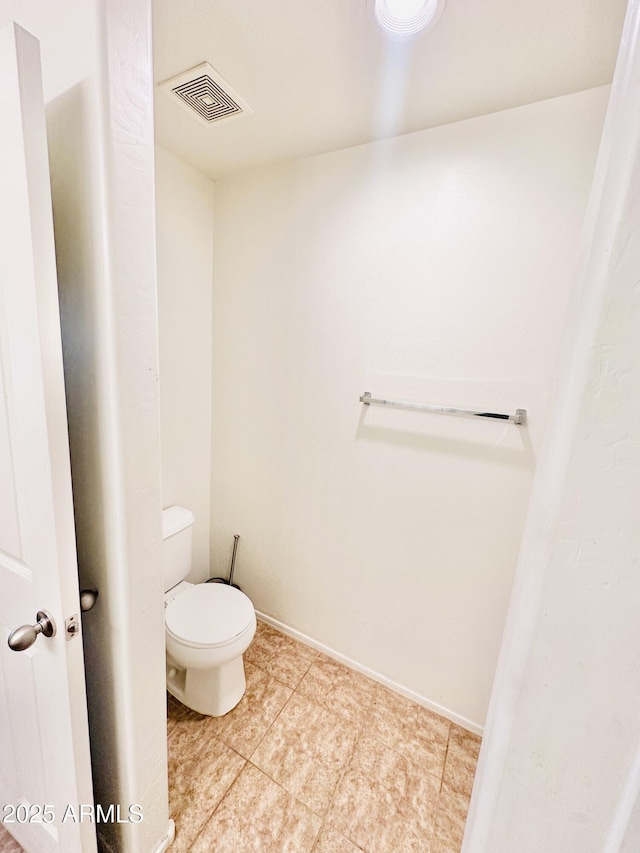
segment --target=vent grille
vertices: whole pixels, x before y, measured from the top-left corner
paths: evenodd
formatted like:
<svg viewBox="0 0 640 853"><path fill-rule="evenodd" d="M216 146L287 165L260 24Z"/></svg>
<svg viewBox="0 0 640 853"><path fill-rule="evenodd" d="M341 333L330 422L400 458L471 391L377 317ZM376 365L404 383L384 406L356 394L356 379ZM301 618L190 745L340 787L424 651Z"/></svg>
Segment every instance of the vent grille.
<svg viewBox="0 0 640 853"><path fill-rule="evenodd" d="M206 62L161 83L160 87L193 115L194 113L207 125L224 120L232 120L253 114L251 109L213 68L210 64Z"/></svg>
<svg viewBox="0 0 640 853"><path fill-rule="evenodd" d="M208 122L213 122L231 115L242 113L242 108L213 80L206 73L199 77L174 88L173 90L177 96L199 113L200 116Z"/></svg>

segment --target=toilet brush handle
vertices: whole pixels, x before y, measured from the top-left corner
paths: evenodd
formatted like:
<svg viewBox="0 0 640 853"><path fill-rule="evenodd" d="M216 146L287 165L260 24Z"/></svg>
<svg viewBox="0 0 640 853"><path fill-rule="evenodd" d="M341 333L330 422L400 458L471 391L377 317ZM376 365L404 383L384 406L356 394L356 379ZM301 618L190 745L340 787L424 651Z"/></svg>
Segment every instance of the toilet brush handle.
<svg viewBox="0 0 640 853"><path fill-rule="evenodd" d="M237 548L238 544L239 536L237 533L234 537L234 542L231 561L228 584L229 583L230 586L233 582L233 578L235 566Z"/></svg>

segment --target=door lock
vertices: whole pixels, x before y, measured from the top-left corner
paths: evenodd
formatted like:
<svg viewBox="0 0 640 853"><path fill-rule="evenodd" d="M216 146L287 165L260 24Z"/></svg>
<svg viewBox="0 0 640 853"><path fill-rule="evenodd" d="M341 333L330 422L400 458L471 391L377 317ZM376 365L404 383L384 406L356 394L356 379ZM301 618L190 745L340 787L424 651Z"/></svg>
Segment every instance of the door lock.
<svg viewBox="0 0 640 853"><path fill-rule="evenodd" d="M80 630L80 624L78 614L74 614L65 620L65 632L66 640L68 641L72 639L79 634Z"/></svg>

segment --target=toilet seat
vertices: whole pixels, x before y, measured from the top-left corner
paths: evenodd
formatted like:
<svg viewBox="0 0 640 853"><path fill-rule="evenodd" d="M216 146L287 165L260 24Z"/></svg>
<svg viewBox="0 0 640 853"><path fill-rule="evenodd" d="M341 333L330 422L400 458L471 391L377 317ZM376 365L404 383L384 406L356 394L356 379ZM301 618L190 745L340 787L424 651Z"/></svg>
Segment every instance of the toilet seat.
<svg viewBox="0 0 640 853"><path fill-rule="evenodd" d="M251 600L239 590L226 584L195 584L171 600L167 605L165 611L166 632L178 642L188 646L199 648L208 648L227 645L235 640L249 628L254 626L255 612Z"/></svg>

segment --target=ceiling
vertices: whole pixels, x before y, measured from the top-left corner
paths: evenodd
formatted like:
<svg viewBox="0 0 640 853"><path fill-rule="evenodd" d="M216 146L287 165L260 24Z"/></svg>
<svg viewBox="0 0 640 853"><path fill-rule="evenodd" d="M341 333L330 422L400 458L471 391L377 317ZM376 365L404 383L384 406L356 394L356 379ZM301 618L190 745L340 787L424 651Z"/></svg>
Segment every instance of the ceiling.
<svg viewBox="0 0 640 853"><path fill-rule="evenodd" d="M156 88L156 142L198 170L212 178L274 162L314 155L611 83L627 0L448 0L437 25L409 43L390 42L382 36L373 21L369 0L170 0L153 0L154 32L154 79L158 83L207 60L255 113L239 120L225 120L206 126L168 94Z"/></svg>

